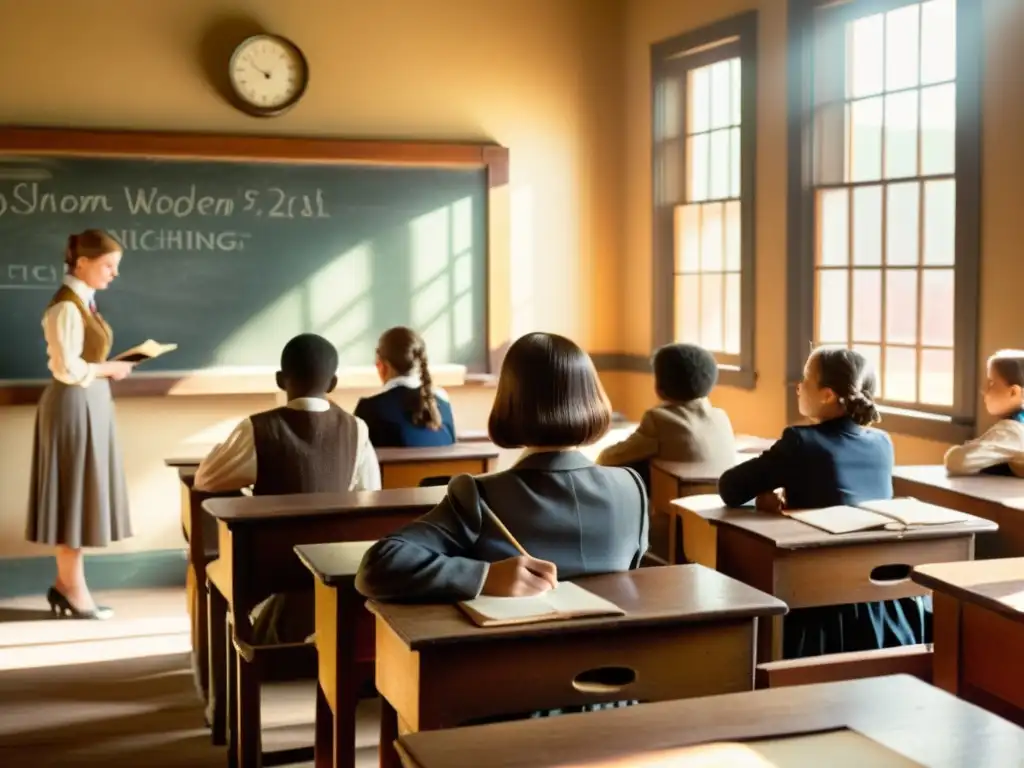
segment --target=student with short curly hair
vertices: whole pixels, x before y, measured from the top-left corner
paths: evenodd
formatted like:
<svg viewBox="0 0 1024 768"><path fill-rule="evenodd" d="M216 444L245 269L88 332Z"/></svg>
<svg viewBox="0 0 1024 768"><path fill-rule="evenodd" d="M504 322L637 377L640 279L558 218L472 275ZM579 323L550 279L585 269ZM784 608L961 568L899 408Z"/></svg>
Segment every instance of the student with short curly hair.
<svg viewBox="0 0 1024 768"><path fill-rule="evenodd" d="M634 466L653 458L684 462L703 462L727 467L732 466L736 450L731 422L724 410L712 406L708 398L717 381L718 371L717 363L712 354L700 346L689 344L670 344L657 350L653 359L656 392L662 402L645 413L638 428L624 440L603 450L596 461L605 466Z"/></svg>

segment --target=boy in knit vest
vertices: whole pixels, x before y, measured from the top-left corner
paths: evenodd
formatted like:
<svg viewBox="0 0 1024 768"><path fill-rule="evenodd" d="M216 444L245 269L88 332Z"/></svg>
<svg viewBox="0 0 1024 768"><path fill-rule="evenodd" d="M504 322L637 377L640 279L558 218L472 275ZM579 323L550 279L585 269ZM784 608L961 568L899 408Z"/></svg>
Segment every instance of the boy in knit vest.
<svg viewBox="0 0 1024 768"><path fill-rule="evenodd" d="M334 346L320 335L302 334L289 341L283 350L276 384L287 394L287 405L250 416L239 424L225 442L215 447L198 467L193 487L203 492L226 492L250 487L255 495L380 490L380 471L366 423L326 399L337 383L338 354ZM313 632L312 594L274 595L253 611L254 639L259 643L300 642Z"/></svg>

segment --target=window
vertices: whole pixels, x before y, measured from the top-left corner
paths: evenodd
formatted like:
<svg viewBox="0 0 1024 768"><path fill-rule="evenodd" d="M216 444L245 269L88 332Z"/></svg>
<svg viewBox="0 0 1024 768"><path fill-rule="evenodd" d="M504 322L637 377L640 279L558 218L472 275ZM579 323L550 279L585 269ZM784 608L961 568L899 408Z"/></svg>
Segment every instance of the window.
<svg viewBox="0 0 1024 768"><path fill-rule="evenodd" d="M851 346L872 361L879 378L879 398L888 428L948 439L962 439L973 423L977 388L976 359L980 150L977 58L981 50L974 2L951 0L858 0L826 4L806 1L793 10L802 28L791 65L791 80L795 79L797 136L791 135L791 157L802 164L790 174L798 189L790 201L794 296L798 306L791 314L791 378L797 379L809 343Z"/></svg>
<svg viewBox="0 0 1024 768"><path fill-rule="evenodd" d="M757 13L749 13L652 46L654 179L654 346L677 341L701 344L716 355L722 384L751 388L754 384L753 358L754 162L756 90L755 71Z"/></svg>

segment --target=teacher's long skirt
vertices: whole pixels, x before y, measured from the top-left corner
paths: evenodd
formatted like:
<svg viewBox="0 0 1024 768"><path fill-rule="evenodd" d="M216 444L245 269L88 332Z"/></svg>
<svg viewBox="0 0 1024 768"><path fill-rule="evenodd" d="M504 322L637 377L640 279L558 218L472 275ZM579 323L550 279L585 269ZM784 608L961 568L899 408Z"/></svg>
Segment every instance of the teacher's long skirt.
<svg viewBox="0 0 1024 768"><path fill-rule="evenodd" d="M54 380L45 389L39 403L37 412L28 514L27 540L39 543L72 547L102 547L132 535L130 522L127 491L122 461L116 438L113 403L108 379L96 379L87 387L69 386Z"/></svg>

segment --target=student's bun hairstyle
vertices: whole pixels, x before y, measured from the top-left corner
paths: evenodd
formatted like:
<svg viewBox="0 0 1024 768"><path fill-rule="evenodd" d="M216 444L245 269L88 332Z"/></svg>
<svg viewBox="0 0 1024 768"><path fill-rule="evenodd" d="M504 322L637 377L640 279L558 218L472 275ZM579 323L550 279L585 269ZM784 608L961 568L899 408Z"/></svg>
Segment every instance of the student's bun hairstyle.
<svg viewBox="0 0 1024 768"><path fill-rule="evenodd" d="M1024 388L1024 350L1010 349L1004 349L996 352L988 359L988 366L993 371L1010 386L1018 386Z"/></svg>
<svg viewBox="0 0 1024 768"><path fill-rule="evenodd" d="M518 339L508 349L501 370L493 407L488 422L490 439L501 448L541 447L558 448L593 444L609 430L612 414L610 404L598 378L590 357L574 342L562 336L545 333L532 333Z"/></svg>
<svg viewBox="0 0 1024 768"><path fill-rule="evenodd" d="M281 355L281 373L288 379L312 389L318 389L325 392L332 388L332 381L336 375L339 363L338 353L334 345L326 339L316 334L306 333L294 337L285 345Z"/></svg>
<svg viewBox="0 0 1024 768"><path fill-rule="evenodd" d="M707 397L715 386L718 376L718 367L714 356L707 350L697 345L677 343L664 346L656 351L653 358L656 391L660 397L667 401L678 402L685 402Z"/></svg>
<svg viewBox="0 0 1024 768"><path fill-rule="evenodd" d="M73 274L80 259L93 260L114 253L123 251L122 245L111 235L103 230L95 229L87 229L80 233L70 235L66 245L64 257L65 266L67 274Z"/></svg>
<svg viewBox="0 0 1024 768"><path fill-rule="evenodd" d="M849 418L859 425L867 426L881 421L881 416L874 401L877 385L877 378L871 365L863 355L851 349L836 347L820 347L811 352L811 357L817 361L818 379L818 387L832 389Z"/></svg>
<svg viewBox="0 0 1024 768"><path fill-rule="evenodd" d="M425 427L431 430L439 430L442 425L442 418L438 407L429 369L425 343L419 334L407 327L395 327L384 332L378 340L377 355L385 362L400 376L406 376L416 372L420 379L420 386L414 394L408 407L412 423L417 426Z"/></svg>

